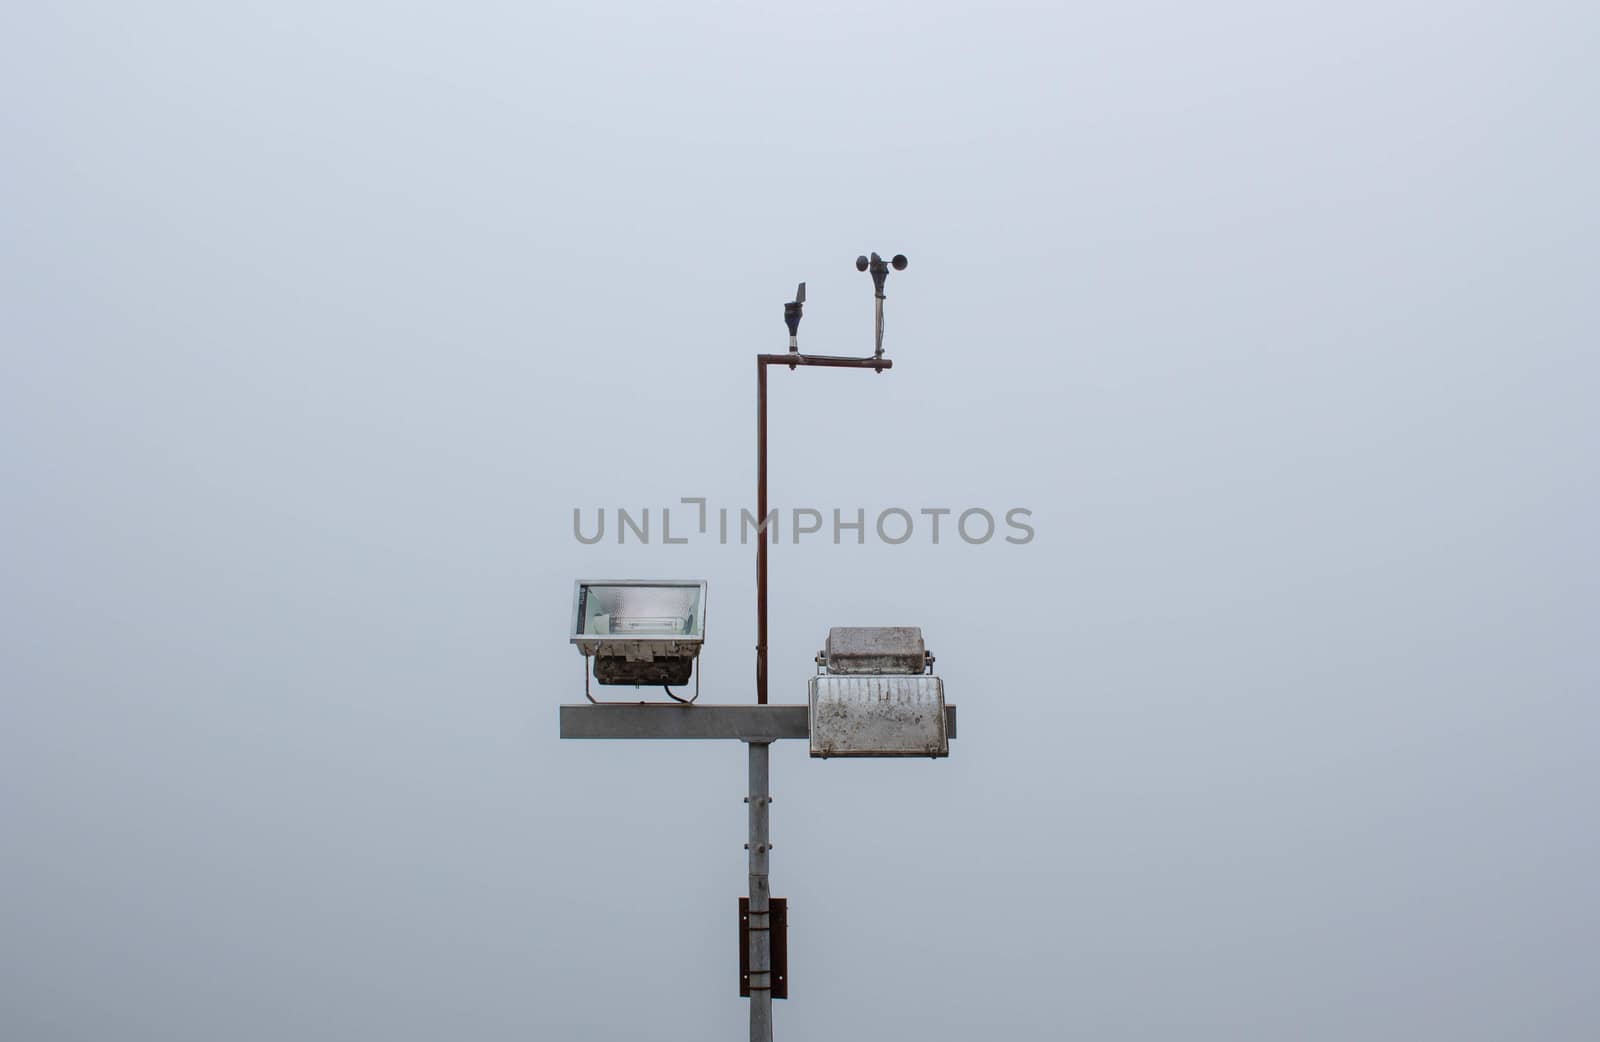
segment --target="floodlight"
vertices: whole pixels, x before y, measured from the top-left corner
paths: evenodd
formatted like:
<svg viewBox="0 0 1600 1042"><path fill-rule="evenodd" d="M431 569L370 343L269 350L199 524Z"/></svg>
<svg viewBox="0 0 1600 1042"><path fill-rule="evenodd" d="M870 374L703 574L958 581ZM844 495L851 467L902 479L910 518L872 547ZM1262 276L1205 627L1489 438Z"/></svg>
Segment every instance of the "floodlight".
<svg viewBox="0 0 1600 1042"><path fill-rule="evenodd" d="M698 581L650 580L578 581L575 586L571 641L586 658L594 657L594 679L608 685L686 685L704 640L706 582Z"/></svg>
<svg viewBox="0 0 1600 1042"><path fill-rule="evenodd" d="M919 627L837 627L830 630L825 647L817 656L819 671L809 682L810 745L812 757L948 756L948 735L942 680L931 672L934 659L926 650Z"/></svg>

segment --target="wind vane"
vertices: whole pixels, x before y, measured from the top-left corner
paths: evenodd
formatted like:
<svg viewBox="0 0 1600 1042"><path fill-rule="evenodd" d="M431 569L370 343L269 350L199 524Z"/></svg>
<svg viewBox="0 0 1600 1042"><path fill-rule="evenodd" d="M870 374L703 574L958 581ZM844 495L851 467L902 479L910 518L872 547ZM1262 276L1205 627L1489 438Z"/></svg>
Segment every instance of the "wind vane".
<svg viewBox="0 0 1600 1042"><path fill-rule="evenodd" d="M784 316L789 332L790 339L789 348L792 352L798 351L797 335L806 296L806 282L800 282L798 286L795 300L785 304Z"/></svg>

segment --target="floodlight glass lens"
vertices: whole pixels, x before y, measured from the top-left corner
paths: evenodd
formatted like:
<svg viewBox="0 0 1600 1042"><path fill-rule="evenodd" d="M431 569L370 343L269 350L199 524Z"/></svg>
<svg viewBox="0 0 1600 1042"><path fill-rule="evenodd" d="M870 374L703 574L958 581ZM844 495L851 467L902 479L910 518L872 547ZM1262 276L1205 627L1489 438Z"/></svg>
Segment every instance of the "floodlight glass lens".
<svg viewBox="0 0 1600 1042"><path fill-rule="evenodd" d="M677 586L583 586L580 615L583 620L582 634L586 636L631 636L643 638L701 637L700 585Z"/></svg>

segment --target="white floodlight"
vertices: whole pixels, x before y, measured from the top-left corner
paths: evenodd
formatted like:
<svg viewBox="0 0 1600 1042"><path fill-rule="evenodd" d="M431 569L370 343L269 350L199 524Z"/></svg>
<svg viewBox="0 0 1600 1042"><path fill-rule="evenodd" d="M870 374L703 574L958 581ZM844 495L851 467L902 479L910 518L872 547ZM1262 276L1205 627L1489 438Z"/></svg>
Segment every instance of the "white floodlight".
<svg viewBox="0 0 1600 1042"><path fill-rule="evenodd" d="M594 678L604 685L686 685L704 640L706 581L663 580L579 581L575 586L570 640L586 658L594 657Z"/></svg>
<svg viewBox="0 0 1600 1042"><path fill-rule="evenodd" d="M819 671L809 682L810 748L812 757L948 756L947 718L942 679L932 674L933 655L927 654L919 627L837 627L830 630L824 650L817 655Z"/></svg>

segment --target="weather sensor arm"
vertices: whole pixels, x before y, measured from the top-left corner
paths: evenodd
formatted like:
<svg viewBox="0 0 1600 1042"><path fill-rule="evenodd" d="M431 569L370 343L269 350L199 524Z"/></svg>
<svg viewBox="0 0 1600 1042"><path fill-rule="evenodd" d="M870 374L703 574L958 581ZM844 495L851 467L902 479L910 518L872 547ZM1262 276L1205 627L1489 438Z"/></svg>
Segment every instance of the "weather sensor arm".
<svg viewBox="0 0 1600 1042"><path fill-rule="evenodd" d="M763 705L768 703L767 655L768 649L768 542L770 537L766 529L768 515L767 476L767 368L773 365L786 365L791 371L801 366L813 367L870 369L879 372L892 368L892 361L883 357L882 343L883 329L882 309L885 283L890 269L904 270L908 263L904 255L896 255L887 263L875 252L870 257L860 256L855 263L859 271L872 271L875 288L876 321L875 354L865 358L803 354L798 351L798 331L805 299L805 283L800 283L794 300L785 304L784 315L790 337L789 352L782 354L758 354L757 417L757 619L756 674L757 702Z"/></svg>

